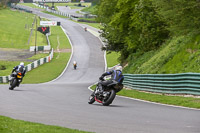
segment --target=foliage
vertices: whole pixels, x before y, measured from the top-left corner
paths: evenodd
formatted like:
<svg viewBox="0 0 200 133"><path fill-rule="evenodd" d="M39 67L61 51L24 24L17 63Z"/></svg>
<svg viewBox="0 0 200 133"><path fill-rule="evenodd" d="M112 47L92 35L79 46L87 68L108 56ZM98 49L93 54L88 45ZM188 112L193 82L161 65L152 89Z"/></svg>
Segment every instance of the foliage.
<svg viewBox="0 0 200 133"><path fill-rule="evenodd" d="M199 11L200 5L200 1L198 0L158 0L152 0L154 4L157 8L157 12L162 16L164 20L169 26L170 27L168 27L172 34L186 34L192 31L199 31L200 25L200 9Z"/></svg>
<svg viewBox="0 0 200 133"><path fill-rule="evenodd" d="M121 0L101 0L98 9L98 17L99 21L103 23L104 28L102 29L102 33L101 35L107 39L107 49L114 51L121 51L121 61L128 58L129 54L138 51L144 52L156 49L163 43L168 36L168 30L166 30L166 23L161 20L154 7L151 1L147 0L125 0L127 1Z"/></svg>
<svg viewBox="0 0 200 133"><path fill-rule="evenodd" d="M126 73L145 74L150 73L154 74L165 73L183 73L190 72L199 73L200 71L199 66L200 68L200 57L199 59L200 51L199 53L200 46L199 48L200 41L200 37L198 34L196 37L196 33L190 33L190 34L174 37L168 40L159 50L151 51L141 54L138 53L130 55L128 61L129 59L129 63L128 66L124 68L124 72Z"/></svg>
<svg viewBox="0 0 200 133"><path fill-rule="evenodd" d="M101 36L105 38L107 44L106 49L110 51L115 51L121 53L120 62L127 66L124 70L130 73L168 73L191 72L199 72L198 68L199 66L199 49L197 36L200 30L200 1L198 0L126 0L101 0L97 5L98 13L97 11L98 19L103 25Z"/></svg>

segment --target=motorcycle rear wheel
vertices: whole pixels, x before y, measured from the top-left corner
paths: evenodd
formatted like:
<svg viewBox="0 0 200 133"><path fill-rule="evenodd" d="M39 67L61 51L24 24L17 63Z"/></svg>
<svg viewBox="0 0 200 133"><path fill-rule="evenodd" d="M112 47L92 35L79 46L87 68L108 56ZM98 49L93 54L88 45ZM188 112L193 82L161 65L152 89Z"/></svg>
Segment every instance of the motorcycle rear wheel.
<svg viewBox="0 0 200 133"><path fill-rule="evenodd" d="M108 99L104 100L106 101L103 100L102 104L105 106L109 106L112 102L114 99L116 95L116 92L114 90L110 90L112 91L109 93L111 93Z"/></svg>

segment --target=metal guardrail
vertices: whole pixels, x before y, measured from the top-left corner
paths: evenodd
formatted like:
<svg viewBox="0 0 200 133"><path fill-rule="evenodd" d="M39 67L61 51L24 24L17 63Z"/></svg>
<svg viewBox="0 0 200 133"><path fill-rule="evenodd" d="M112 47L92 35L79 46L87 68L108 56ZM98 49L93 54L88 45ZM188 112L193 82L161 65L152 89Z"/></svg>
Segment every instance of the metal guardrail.
<svg viewBox="0 0 200 133"><path fill-rule="evenodd" d="M145 91L160 93L179 94L183 94L200 95L200 73L183 73L179 74L124 74L124 82L123 82L125 87L138 90Z"/></svg>

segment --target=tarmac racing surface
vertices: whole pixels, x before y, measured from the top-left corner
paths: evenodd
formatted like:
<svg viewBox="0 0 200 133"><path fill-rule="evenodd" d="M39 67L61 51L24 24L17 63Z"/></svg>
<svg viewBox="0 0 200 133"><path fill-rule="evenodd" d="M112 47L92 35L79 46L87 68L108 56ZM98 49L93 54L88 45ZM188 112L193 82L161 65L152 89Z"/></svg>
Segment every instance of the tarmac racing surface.
<svg viewBox="0 0 200 133"><path fill-rule="evenodd" d="M89 95L92 93L88 88L89 86L97 81L99 76L104 72L105 67L104 58L104 54L101 50L102 45L99 39L83 29L80 25L66 19L60 18L40 12L35 9L31 9L36 14L42 17L48 18L50 20L60 21L62 26L68 35L73 45L73 55L71 61L61 77L55 80L47 83L37 84L24 84L12 91L8 90L8 85L0 85L0 115L6 116L17 119L34 122L42 123L50 125L56 125L70 128L99 133L175 133L200 133L200 110L183 108L168 106L146 102L120 97L116 97L112 104L109 106L103 106L96 102L91 105L87 104ZM77 70L73 70L72 64L75 59L78 64Z"/></svg>

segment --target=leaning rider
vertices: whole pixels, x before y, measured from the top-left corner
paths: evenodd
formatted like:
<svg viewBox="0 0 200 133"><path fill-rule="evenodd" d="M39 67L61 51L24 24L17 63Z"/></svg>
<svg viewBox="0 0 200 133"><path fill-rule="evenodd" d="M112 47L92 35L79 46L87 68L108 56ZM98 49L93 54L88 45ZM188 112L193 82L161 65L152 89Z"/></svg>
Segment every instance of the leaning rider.
<svg viewBox="0 0 200 133"><path fill-rule="evenodd" d="M26 70L24 66L24 63L22 62L21 61L20 65L15 66L12 71L11 77L13 77L13 72L21 72L22 73L22 77L23 77L25 76ZM20 84L16 85L19 86L19 85ZM23 79L24 78L22 78L22 79Z"/></svg>
<svg viewBox="0 0 200 133"><path fill-rule="evenodd" d="M122 83L124 79L124 77L122 73L122 66L118 66L114 69L116 70L112 70L108 72L103 73L101 77L99 78L101 81L99 85L99 89L100 93L102 93L107 85L112 83L113 81L113 80L118 82L118 83L122 84ZM111 78L108 80L103 80L105 76L108 76L106 75L111 75Z"/></svg>

